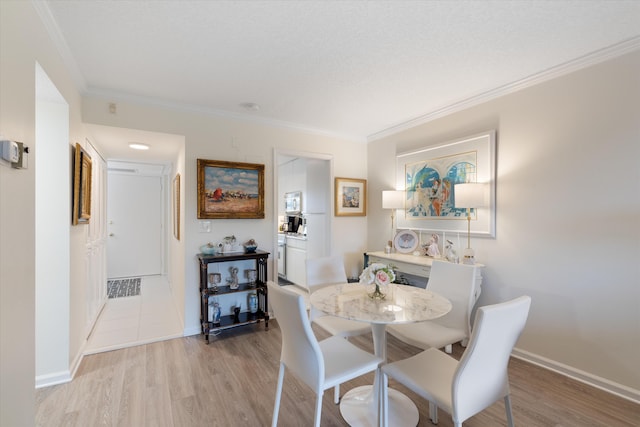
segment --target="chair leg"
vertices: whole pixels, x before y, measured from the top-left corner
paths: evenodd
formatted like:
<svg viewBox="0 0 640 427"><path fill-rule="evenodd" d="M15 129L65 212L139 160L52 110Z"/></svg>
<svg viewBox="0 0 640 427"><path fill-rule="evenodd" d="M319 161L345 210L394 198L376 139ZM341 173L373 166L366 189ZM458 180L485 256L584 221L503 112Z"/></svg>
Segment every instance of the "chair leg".
<svg viewBox="0 0 640 427"><path fill-rule="evenodd" d="M283 383L285 367L283 363L280 363L280 367L278 377L276 395L272 419L272 427L277 427L278 418L279 412L279 407L281 402L281 398Z"/></svg>
<svg viewBox="0 0 640 427"><path fill-rule="evenodd" d="M340 400L340 386L339 384L334 387L334 402L335 404L339 404Z"/></svg>
<svg viewBox="0 0 640 427"><path fill-rule="evenodd" d="M431 421L434 424L438 424L438 408L436 404L430 401L429 402L429 413Z"/></svg>
<svg viewBox="0 0 640 427"><path fill-rule="evenodd" d="M381 413L380 415L382 423L382 427L388 427L388 418L389 414L388 403L388 376L385 372L381 372L381 379L382 377L381 386L381 391L380 395L382 399L381 406Z"/></svg>
<svg viewBox="0 0 640 427"><path fill-rule="evenodd" d="M321 415L322 405L323 395L323 391L319 390L317 395L316 404L315 415L314 420L315 418L314 426L316 427L320 427Z"/></svg>
<svg viewBox="0 0 640 427"><path fill-rule="evenodd" d="M507 423L508 427L514 427L514 422L513 420L512 407L509 393L504 398L505 408L507 420Z"/></svg>
<svg viewBox="0 0 640 427"><path fill-rule="evenodd" d="M445 351L447 354L451 354L452 352L452 345L450 344L445 346Z"/></svg>

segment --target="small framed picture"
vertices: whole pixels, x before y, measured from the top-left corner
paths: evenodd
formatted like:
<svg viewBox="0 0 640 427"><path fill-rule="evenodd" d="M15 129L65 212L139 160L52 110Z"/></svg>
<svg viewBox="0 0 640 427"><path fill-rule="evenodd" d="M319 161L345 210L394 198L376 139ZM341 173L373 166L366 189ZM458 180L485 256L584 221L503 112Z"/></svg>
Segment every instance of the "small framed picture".
<svg viewBox="0 0 640 427"><path fill-rule="evenodd" d="M366 216L366 180L362 179L340 178L335 178L335 216Z"/></svg>
<svg viewBox="0 0 640 427"><path fill-rule="evenodd" d="M84 224L88 224L91 216L91 197L92 175L92 159L78 142L75 146L74 161L73 192L73 202L72 225Z"/></svg>

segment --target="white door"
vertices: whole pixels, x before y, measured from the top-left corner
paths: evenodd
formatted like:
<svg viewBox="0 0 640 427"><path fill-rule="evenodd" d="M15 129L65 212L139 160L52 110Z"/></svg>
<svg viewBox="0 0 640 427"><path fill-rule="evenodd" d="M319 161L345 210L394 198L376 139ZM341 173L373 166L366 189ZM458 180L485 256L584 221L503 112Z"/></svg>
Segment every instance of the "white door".
<svg viewBox="0 0 640 427"><path fill-rule="evenodd" d="M162 181L160 176L144 176L120 174L110 172L108 176L107 218L108 226L107 265L107 274L109 278L142 276L147 275L159 275L162 271Z"/></svg>

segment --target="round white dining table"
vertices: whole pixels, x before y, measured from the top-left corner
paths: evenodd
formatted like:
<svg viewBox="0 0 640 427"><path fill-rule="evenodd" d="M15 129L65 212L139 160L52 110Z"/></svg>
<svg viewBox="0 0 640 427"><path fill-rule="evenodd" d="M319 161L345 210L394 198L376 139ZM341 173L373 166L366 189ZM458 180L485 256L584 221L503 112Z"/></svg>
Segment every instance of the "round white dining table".
<svg viewBox="0 0 640 427"><path fill-rule="evenodd" d="M386 361L386 325L408 323L430 320L443 316L451 310L451 303L441 295L417 287L393 284L387 287L385 300L372 299L368 295L369 289L363 284L338 284L321 288L310 295L310 303L317 309L327 314L347 319L371 323L375 354ZM377 426L380 413L379 391L380 379L377 372L373 385L357 387L347 392L341 399L340 410L343 417L350 426ZM420 419L416 405L404 394L397 390L389 389L389 425L396 427L410 426L415 427Z"/></svg>

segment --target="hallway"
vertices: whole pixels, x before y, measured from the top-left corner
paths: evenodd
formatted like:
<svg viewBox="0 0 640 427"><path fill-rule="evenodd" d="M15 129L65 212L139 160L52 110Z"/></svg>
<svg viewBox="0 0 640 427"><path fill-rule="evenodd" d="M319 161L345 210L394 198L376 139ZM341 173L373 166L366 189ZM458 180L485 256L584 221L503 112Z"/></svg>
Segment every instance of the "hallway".
<svg viewBox="0 0 640 427"><path fill-rule="evenodd" d="M183 336L183 327L177 312L169 284L165 276L142 276L140 295L127 297L108 299L91 335L84 352L85 355L125 348Z"/></svg>

